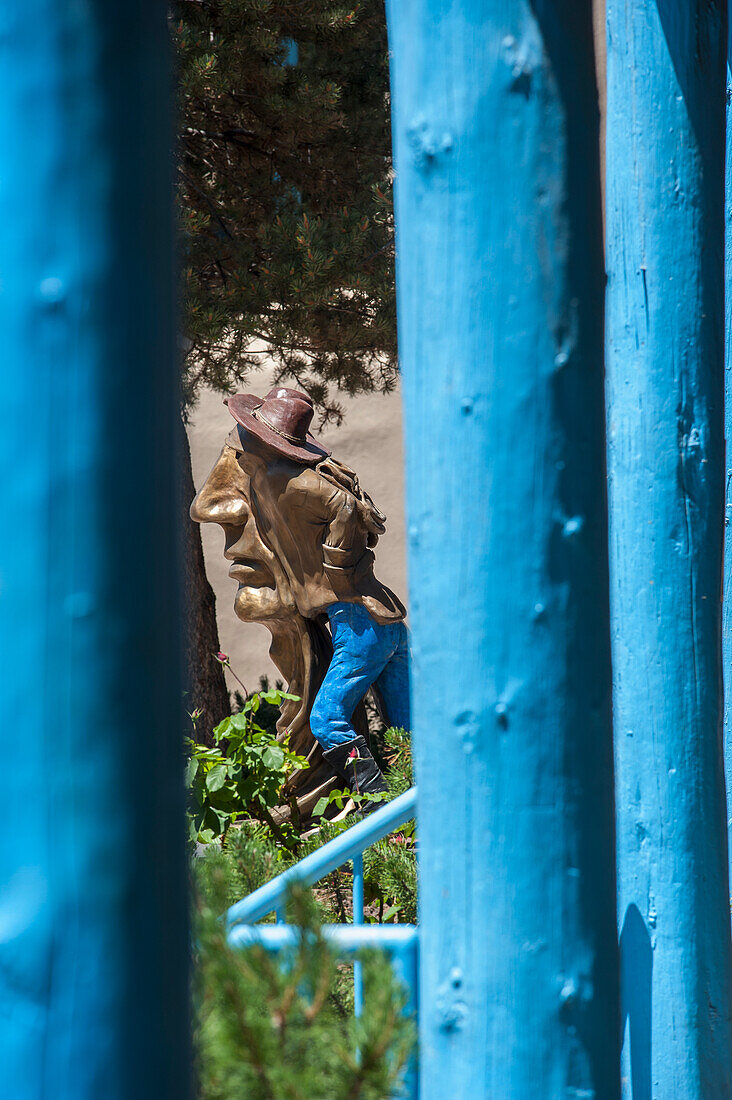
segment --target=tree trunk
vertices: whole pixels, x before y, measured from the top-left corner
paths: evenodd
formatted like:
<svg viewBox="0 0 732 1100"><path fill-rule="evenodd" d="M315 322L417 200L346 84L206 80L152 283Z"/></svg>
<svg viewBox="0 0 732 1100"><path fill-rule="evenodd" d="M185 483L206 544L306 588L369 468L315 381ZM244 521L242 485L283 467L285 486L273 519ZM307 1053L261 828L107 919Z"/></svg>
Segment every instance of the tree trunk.
<svg viewBox="0 0 732 1100"><path fill-rule="evenodd" d="M201 712L196 722L196 736L199 741L211 743L211 731L230 711L230 703L222 666L213 657L220 649L215 606L215 595L206 575L200 530L199 526L190 519L188 511L195 494L192 472L190 449L185 428L181 419L181 483L183 518L183 558L185 605L183 626L184 632L184 676L185 706L189 714L197 710Z"/></svg>

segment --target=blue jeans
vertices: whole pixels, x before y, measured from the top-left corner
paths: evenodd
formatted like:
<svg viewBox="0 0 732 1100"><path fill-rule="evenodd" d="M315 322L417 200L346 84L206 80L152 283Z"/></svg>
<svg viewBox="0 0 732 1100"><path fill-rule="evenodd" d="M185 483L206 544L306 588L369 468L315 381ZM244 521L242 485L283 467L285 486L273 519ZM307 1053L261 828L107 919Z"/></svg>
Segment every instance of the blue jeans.
<svg viewBox="0 0 732 1100"><path fill-rule="evenodd" d="M371 686L376 685L382 697L389 725L407 729L411 727L408 672L409 668L407 631L403 622L378 624L361 604L335 603L328 610L332 634L334 653L327 673L313 704L310 719L311 732L325 750L352 740L357 736L352 724L352 713Z"/></svg>

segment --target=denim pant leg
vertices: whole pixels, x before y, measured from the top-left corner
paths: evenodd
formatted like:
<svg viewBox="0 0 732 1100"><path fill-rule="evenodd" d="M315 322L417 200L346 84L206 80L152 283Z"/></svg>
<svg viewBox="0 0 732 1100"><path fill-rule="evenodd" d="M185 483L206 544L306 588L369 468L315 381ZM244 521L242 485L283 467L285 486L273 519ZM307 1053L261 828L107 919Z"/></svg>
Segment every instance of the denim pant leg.
<svg viewBox="0 0 732 1100"><path fill-rule="evenodd" d="M381 694L386 712L386 717L389 725L411 731L411 717L409 671L408 633L404 623L400 622L389 628L395 635L396 647L390 659L375 682Z"/></svg>
<svg viewBox="0 0 732 1100"><path fill-rule="evenodd" d="M352 715L357 705L383 670L392 652L387 628L376 623L360 604L334 604L328 612L331 623L334 651L331 663L313 704L310 717L310 723L312 734L325 750L356 738L356 733L352 724Z"/></svg>

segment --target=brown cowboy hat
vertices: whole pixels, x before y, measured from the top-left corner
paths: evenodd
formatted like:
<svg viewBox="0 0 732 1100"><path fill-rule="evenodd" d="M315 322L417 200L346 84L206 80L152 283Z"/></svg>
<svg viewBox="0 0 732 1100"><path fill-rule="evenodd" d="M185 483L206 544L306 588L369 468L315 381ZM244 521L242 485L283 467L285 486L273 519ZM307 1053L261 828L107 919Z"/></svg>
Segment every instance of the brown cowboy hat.
<svg viewBox="0 0 732 1100"><path fill-rule="evenodd" d="M314 413L313 402L306 393L285 388L274 388L263 398L250 394L237 394L224 400L231 414L240 425L282 455L294 461L306 464L314 464L331 455L308 431Z"/></svg>

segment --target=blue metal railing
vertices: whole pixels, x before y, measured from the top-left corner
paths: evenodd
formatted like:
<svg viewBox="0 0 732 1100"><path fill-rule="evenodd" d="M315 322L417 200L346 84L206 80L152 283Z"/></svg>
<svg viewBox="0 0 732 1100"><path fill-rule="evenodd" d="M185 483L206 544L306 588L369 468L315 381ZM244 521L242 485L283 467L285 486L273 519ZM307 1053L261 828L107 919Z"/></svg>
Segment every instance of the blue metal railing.
<svg viewBox="0 0 732 1100"><path fill-rule="evenodd" d="M229 908L227 912L228 942L233 948L257 944L274 953L298 943L298 929L285 923L285 906L289 890L295 884L312 885L349 861L353 866L352 894L353 924L324 925L322 934L342 958L353 958L361 949L374 948L383 951L389 956L395 974L407 991L406 1014L416 1016L417 1006L418 931L414 925L364 925L363 851L415 817L417 790L413 788L373 812L370 816L348 829L296 864ZM354 958L354 1009L357 1016L363 1013L363 979L360 962ZM405 1100L417 1100L417 1079L415 1069L410 1067L399 1095ZM274 911L277 918L277 924L259 925L255 923Z"/></svg>
<svg viewBox="0 0 732 1100"><path fill-rule="evenodd" d="M293 884L312 885L329 873L362 854L364 850L414 817L416 806L416 786L373 812L370 816L348 829L290 868L230 907L227 913L228 926L255 922L284 905L290 888Z"/></svg>

